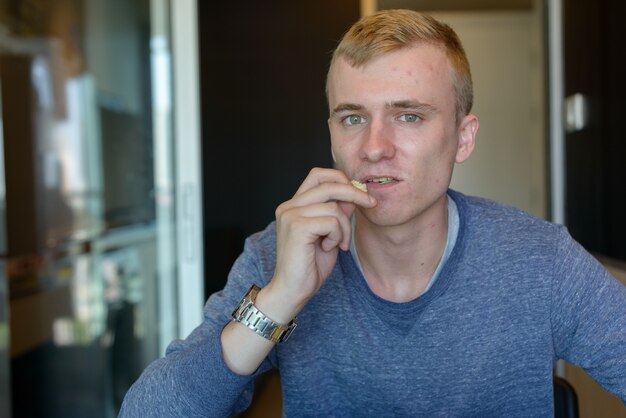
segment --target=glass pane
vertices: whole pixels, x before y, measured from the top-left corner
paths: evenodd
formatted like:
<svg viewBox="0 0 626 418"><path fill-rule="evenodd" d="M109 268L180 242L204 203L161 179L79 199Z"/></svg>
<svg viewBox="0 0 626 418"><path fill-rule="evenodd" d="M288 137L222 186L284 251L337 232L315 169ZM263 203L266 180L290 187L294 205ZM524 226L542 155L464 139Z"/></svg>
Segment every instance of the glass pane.
<svg viewBox="0 0 626 418"><path fill-rule="evenodd" d="M6 276L4 272L5 266L3 261L0 261L0 418L7 418L11 416L11 401L10 396L11 392L10 385L10 369L9 346L9 331L7 314L8 310L7 307L8 297Z"/></svg>
<svg viewBox="0 0 626 418"><path fill-rule="evenodd" d="M176 336L175 305L174 213L171 120L170 44L167 0L0 0L0 79L6 177L7 250L0 260L6 264L9 291L11 382L13 415L34 417L115 416L126 391L150 361L162 354L163 342ZM2 334L0 311L0 351Z"/></svg>
<svg viewBox="0 0 626 418"><path fill-rule="evenodd" d="M5 214L6 210L5 201L5 190L3 146L2 118L1 115L2 104L0 101L0 418L9 418L11 414L10 362L9 345L9 337L8 302L9 298L5 266L6 244L6 235Z"/></svg>

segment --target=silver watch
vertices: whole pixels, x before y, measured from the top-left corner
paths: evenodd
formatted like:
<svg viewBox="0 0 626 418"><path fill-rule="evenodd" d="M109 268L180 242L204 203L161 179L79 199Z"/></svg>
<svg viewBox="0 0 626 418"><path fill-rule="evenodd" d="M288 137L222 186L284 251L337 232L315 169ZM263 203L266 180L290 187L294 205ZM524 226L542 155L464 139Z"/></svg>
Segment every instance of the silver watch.
<svg viewBox="0 0 626 418"><path fill-rule="evenodd" d="M275 343L285 342L293 332L297 325L295 319L284 325L278 324L269 318L254 306L255 300L260 288L253 284L239 303L232 315L233 320L244 325L263 337Z"/></svg>

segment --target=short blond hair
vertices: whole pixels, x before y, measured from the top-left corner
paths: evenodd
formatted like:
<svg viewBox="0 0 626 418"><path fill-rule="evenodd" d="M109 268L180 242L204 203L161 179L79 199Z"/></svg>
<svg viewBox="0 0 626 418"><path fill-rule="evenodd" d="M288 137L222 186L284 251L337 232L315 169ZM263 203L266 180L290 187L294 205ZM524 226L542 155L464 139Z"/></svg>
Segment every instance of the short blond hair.
<svg viewBox="0 0 626 418"><path fill-rule="evenodd" d="M384 10L362 18L347 31L333 53L330 69L339 58L343 58L351 65L357 67L364 65L378 56L420 43L427 43L442 47L445 51L452 65L453 83L456 96L455 110L457 122L470 112L473 104L473 87L469 63L465 51L459 38L452 28L428 15L409 10L398 10ZM328 95L328 77L326 89Z"/></svg>

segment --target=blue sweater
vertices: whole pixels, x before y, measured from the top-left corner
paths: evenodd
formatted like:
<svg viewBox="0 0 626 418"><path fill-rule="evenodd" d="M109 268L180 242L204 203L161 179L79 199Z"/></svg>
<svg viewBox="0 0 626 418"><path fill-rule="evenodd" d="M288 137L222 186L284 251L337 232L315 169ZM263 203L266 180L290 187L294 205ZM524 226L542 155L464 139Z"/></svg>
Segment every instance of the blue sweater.
<svg viewBox="0 0 626 418"><path fill-rule="evenodd" d="M280 369L285 416L354 417L553 417L552 373L555 360L562 358L585 369L603 386L626 402L626 288L609 274L568 235L565 228L538 219L515 209L450 191L451 196L457 204L460 223L456 245L429 292L408 303L391 303L376 296L369 288L349 252L341 253L332 275L298 315L299 326L288 341L275 347L253 376L238 376L228 369L221 354L220 335L238 301L253 282L263 287L272 277L275 261L275 225L247 239L244 252L232 268L226 288L210 297L205 307L203 322L187 339L171 343L166 356L150 365L127 394L120 416L196 417L232 415L246 408L251 400L254 377L272 368Z"/></svg>

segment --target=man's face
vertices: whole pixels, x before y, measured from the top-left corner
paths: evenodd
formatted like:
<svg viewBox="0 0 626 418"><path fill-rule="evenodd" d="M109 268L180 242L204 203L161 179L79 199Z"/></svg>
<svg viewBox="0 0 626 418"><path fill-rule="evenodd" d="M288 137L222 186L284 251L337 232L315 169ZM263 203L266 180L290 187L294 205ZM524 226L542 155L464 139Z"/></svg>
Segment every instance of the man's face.
<svg viewBox="0 0 626 418"><path fill-rule="evenodd" d="M379 202L375 208L363 211L367 219L378 225L400 225L415 219L440 202L445 202L445 194L450 182L454 163L464 161L472 151L478 122L474 115L467 116L457 125L455 118L455 92L453 87L451 66L443 49L429 44L420 44L383 55L358 68L352 67L343 59L337 60L331 70L329 81L330 132L333 156L338 168L350 177L366 183L369 191Z"/></svg>

